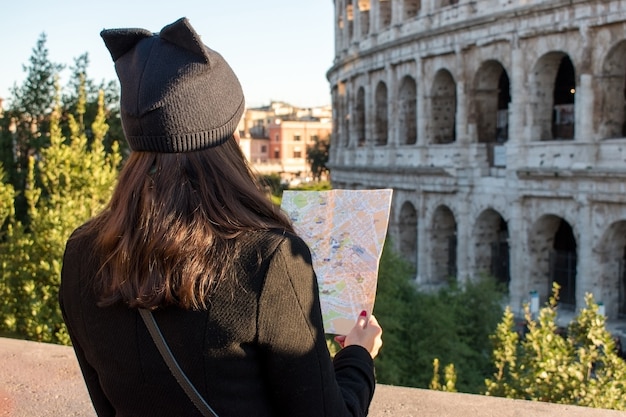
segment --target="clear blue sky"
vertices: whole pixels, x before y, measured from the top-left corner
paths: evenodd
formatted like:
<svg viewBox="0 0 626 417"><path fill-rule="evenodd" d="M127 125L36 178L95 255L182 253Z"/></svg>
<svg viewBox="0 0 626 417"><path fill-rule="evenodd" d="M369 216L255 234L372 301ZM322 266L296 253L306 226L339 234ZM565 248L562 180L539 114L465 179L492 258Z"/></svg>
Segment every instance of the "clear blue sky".
<svg viewBox="0 0 626 417"><path fill-rule="evenodd" d="M329 86L325 74L332 64L334 53L334 0L301 1L297 0L151 0L115 0L92 2L73 0L63 0L56 2L19 0L9 2L2 7L0 29L0 97L9 98L9 89L16 83L20 86L25 77L23 70L41 33L46 33L50 60L70 67L76 58L87 51L90 59L88 77L96 81L116 79L112 60L98 33L104 28L139 27L155 32L181 17L187 17L202 38L203 42L223 55L238 75L243 87L249 107L267 104L272 100L285 101L296 106L309 107L330 104ZM62 86L67 83L67 70L61 77Z"/></svg>

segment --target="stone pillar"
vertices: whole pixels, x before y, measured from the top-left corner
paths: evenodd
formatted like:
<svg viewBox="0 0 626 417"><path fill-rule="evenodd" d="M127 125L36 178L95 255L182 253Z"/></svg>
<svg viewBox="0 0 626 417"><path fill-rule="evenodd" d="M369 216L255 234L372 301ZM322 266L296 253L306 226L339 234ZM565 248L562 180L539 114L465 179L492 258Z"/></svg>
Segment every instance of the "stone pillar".
<svg viewBox="0 0 626 417"><path fill-rule="evenodd" d="M416 82L416 93L417 101L416 105L417 109L417 137L416 146L424 146L428 144L428 140L427 128L428 124L427 115L427 104L429 87L426 83L427 78L425 77L423 63L420 57L416 57L416 64L415 78Z"/></svg>
<svg viewBox="0 0 626 417"><path fill-rule="evenodd" d="M594 273L592 253L594 233L593 226L591 220L591 209L589 199L585 196L578 196L576 200L578 207L576 220L577 232L575 237L577 242L576 248L578 261L576 272L576 289L575 294L577 311L585 306L584 297L587 292L594 294L595 302L603 301L602 286L601 284L596 287L595 279L599 274Z"/></svg>
<svg viewBox="0 0 626 417"><path fill-rule="evenodd" d="M339 149L332 149L341 147L343 133L342 132L342 114L340 100L341 94L340 92L341 84L339 83L332 86L331 91L332 115L333 127L330 138L329 162L330 166L339 163Z"/></svg>
<svg viewBox="0 0 626 417"><path fill-rule="evenodd" d="M387 65L386 70L387 98L388 114L388 147L393 148L397 147L399 143L399 113L397 96L398 90L398 82L397 78L398 68L394 65Z"/></svg>
<svg viewBox="0 0 626 417"><path fill-rule="evenodd" d="M456 117L455 115L456 142L459 144L468 144L467 125L467 106L465 90L465 83L459 79L456 83Z"/></svg>
<svg viewBox="0 0 626 417"><path fill-rule="evenodd" d="M593 139L593 120L594 92L592 84L593 78L591 74L580 74L580 85L576 87L575 100L575 140L579 140L585 142L591 142Z"/></svg>
<svg viewBox="0 0 626 417"><path fill-rule="evenodd" d="M423 0L422 3L422 15L425 15L434 12L436 9L436 4L437 0Z"/></svg>
<svg viewBox="0 0 626 417"><path fill-rule="evenodd" d="M348 122L343 124L346 128L346 131L343 133L347 135L348 140L344 142L344 146L346 150L353 147L354 140L353 117L354 100L353 91L353 81L349 80L345 82L345 106L344 104L345 114L344 116Z"/></svg>
<svg viewBox="0 0 626 417"><path fill-rule="evenodd" d="M426 205L424 199L424 194L418 190L418 206L416 207L418 211L417 238L417 267L416 280L419 286L427 284L431 281L429 277L431 273L430 268L430 259L431 253L430 249L432 246L429 241L430 240L431 220L432 214L426 209Z"/></svg>
<svg viewBox="0 0 626 417"><path fill-rule="evenodd" d="M511 101L509 108L509 136L508 143L519 145L524 142L524 116L528 92L524 80L524 73L525 69L523 52L512 44L513 48L512 52L510 81Z"/></svg>
<svg viewBox="0 0 626 417"><path fill-rule="evenodd" d="M403 23L403 0L388 0L392 2L392 15L391 26L395 26L399 25Z"/></svg>
<svg viewBox="0 0 626 417"><path fill-rule="evenodd" d="M458 210L455 214L457 241L457 282L461 284L473 279L473 271L471 270L470 253L469 247L473 244L474 240L472 237L472 221L469 220L474 219L471 215L470 211L472 199L465 196L457 201L463 202L457 206Z"/></svg>
<svg viewBox="0 0 626 417"><path fill-rule="evenodd" d="M345 163L350 166L355 164L355 150L357 147L358 138L355 124L356 104L356 95L357 87L355 84L355 79L353 78L347 82L346 90L347 102L347 112L349 119L348 127L349 131L349 141L345 150L346 154Z"/></svg>
<svg viewBox="0 0 626 417"><path fill-rule="evenodd" d="M379 0L370 0L370 29L369 34L378 34L380 31L380 9Z"/></svg>
<svg viewBox="0 0 626 417"><path fill-rule="evenodd" d="M527 255L528 251L528 238L523 238L529 235L524 223L522 202L524 200L516 199L510 202L511 209L510 212L511 217L508 221L510 253L509 264L510 271L509 296L509 304L514 315L521 315L523 303L529 301L528 296L530 289L528 285L528 277L527 273L529 260Z"/></svg>
<svg viewBox="0 0 626 417"><path fill-rule="evenodd" d="M361 14L360 9L358 6L359 0L353 0L353 23L354 21L353 28L353 41L360 41L363 37L361 33Z"/></svg>

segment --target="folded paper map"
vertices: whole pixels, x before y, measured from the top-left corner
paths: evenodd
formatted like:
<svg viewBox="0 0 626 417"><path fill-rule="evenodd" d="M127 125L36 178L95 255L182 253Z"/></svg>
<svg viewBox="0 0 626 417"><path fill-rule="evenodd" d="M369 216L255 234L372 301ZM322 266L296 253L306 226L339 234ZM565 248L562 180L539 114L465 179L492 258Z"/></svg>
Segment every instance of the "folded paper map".
<svg viewBox="0 0 626 417"><path fill-rule="evenodd" d="M325 333L346 335L354 325L359 314L363 309L372 314L375 299L379 264L387 231L392 193L392 189L370 190L337 190L327 191L284 191L281 207L291 219L298 234L307 244L311 250L313 266L317 276Z"/></svg>

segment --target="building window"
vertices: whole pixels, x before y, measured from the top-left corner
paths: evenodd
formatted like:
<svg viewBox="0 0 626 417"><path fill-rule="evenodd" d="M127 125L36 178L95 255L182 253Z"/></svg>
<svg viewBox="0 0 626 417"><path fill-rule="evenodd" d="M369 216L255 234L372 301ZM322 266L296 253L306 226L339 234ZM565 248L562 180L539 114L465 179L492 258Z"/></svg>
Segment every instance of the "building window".
<svg viewBox="0 0 626 417"><path fill-rule="evenodd" d="M267 151L267 147L264 145L261 146L261 151L262 153L266 153Z"/></svg>
<svg viewBox="0 0 626 417"><path fill-rule="evenodd" d="M301 141L301 136L299 135L294 135L294 136L293 140L296 141Z"/></svg>
<svg viewBox="0 0 626 417"><path fill-rule="evenodd" d="M293 154L293 158L302 158L301 151L299 150L295 150Z"/></svg>
<svg viewBox="0 0 626 417"><path fill-rule="evenodd" d="M276 134L275 137L275 142L280 142L280 138L279 134Z"/></svg>
<svg viewBox="0 0 626 417"><path fill-rule="evenodd" d="M275 149L274 152L274 157L275 159L279 159L280 157L280 151L277 149Z"/></svg>

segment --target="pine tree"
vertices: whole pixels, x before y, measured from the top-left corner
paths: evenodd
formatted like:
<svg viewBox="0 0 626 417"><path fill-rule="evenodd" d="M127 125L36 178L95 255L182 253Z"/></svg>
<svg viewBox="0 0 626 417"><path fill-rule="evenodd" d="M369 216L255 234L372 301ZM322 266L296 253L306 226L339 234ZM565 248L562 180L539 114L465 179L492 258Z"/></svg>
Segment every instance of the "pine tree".
<svg viewBox="0 0 626 417"><path fill-rule="evenodd" d="M4 117L3 133L0 160L4 165L8 175L8 179L18 193L18 199L16 203L16 215L22 220L26 220L25 216L26 204L23 198L29 158L38 154L38 150L49 144L48 127L48 119L52 110L55 93L55 83L63 66L50 61L48 50L46 46L47 36L42 33L31 53L29 66L23 65L23 71L27 74L22 86L15 86L11 89L12 97L9 102L9 107Z"/></svg>

